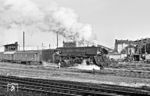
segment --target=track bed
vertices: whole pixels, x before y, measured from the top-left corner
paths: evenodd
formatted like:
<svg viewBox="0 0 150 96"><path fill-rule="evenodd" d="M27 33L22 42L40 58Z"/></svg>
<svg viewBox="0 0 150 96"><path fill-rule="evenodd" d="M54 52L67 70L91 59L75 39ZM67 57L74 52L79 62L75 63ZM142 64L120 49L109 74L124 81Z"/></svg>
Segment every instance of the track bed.
<svg viewBox="0 0 150 96"><path fill-rule="evenodd" d="M99 71L99 73L92 73L88 71L88 72L83 70L71 69L62 68L60 69L53 67L46 68L34 66L24 65L14 64L0 64L0 74L6 76L6 75L9 76L27 77L32 78L39 78L55 80L73 81L82 82L94 83L99 84L103 83L108 84L118 85L127 86L138 87L149 86L150 82L150 79L146 78L139 78L116 76L113 74L109 72L105 71Z"/></svg>

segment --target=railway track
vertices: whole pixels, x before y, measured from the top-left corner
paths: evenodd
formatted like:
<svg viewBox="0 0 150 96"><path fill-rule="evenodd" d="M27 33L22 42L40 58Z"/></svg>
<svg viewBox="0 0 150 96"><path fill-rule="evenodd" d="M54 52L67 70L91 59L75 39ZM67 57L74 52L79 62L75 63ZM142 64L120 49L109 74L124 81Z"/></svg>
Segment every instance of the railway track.
<svg viewBox="0 0 150 96"><path fill-rule="evenodd" d="M135 63L131 62L129 62L123 63L125 62L121 62L117 64L112 64L108 67L113 68L128 68L126 69L131 68L137 70L145 70L150 71L150 64L146 64L143 62L144 63L139 63L133 62Z"/></svg>
<svg viewBox="0 0 150 96"><path fill-rule="evenodd" d="M64 96L118 96L116 95L123 96L138 96L136 95L142 96L146 96L150 95L150 90L143 90L139 88L126 87L122 86L113 85L101 84L98 85L86 83L77 82L65 81L60 81L41 79L23 78L16 77L12 76L6 77L8 76L0 76L0 83L1 87L7 87L5 86L9 83L18 83L18 89L19 91L32 92L43 94L46 94L46 96L51 96L53 94L54 96L58 95L57 96L63 95ZM30 96L32 96L31 94ZM42 94L41 96L43 96Z"/></svg>
<svg viewBox="0 0 150 96"><path fill-rule="evenodd" d="M3 67L4 66L0 67L1 70L4 70L4 74L5 73L5 69L8 70L8 69L13 71L13 70L17 71L15 70L24 71L27 73L28 72L34 73L32 72L38 73L36 72L41 73L45 72L43 73L48 74L50 73L46 72L47 69L47 71L50 70L55 71L56 74L56 72L60 73L61 70L61 73L67 74L71 72L75 73L76 75L80 73L88 73L92 74L90 73L94 74L92 73L96 74L109 75L113 76L112 75L116 76L127 77L139 78L143 78L150 79L150 71L144 70L136 70L133 68L134 69L130 68L105 68L105 70L102 70L98 71L100 70L95 70L94 72L91 70L86 70L72 69L68 69L70 68L66 69L62 68L58 70L57 68L45 69L41 69L43 68L36 70L38 69L26 68L21 68L17 67L19 68L13 67L7 67L9 66L5 67L7 66ZM12 72L9 73L12 74Z"/></svg>

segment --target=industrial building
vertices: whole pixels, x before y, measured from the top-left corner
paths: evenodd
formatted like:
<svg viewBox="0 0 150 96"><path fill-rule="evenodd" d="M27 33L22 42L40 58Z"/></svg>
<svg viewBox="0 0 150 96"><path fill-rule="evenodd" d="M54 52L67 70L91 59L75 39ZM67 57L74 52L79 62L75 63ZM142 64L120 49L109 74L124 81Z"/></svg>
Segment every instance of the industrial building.
<svg viewBox="0 0 150 96"><path fill-rule="evenodd" d="M136 41L130 40L117 40L116 38L115 43L114 51L111 53L110 52L110 57L116 58L119 59L125 59L125 58L129 60L130 57L131 60L129 61L133 60L136 61L145 60L149 60L150 48L150 38L144 38L146 39L134 40ZM119 51L119 49L120 45L121 47ZM115 56L112 56L113 55Z"/></svg>

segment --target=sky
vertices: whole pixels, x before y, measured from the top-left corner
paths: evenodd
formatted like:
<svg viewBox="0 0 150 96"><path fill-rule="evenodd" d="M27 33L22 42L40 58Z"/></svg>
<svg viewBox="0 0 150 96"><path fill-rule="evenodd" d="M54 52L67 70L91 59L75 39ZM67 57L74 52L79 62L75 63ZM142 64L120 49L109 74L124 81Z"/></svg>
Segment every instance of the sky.
<svg viewBox="0 0 150 96"><path fill-rule="evenodd" d="M89 23L92 25L93 29L93 33L95 33L97 37L99 43L106 46L113 48L115 39L125 39L134 40L144 38L148 38L150 35L150 1L148 0L56 0L60 5L70 7L68 8L73 8L79 15L80 16L80 20L84 22Z"/></svg>
<svg viewBox="0 0 150 96"><path fill-rule="evenodd" d="M0 44L4 44L12 42L19 40L20 44L22 43L22 31L26 31L26 45L33 46L40 46L43 41L46 47L50 44L52 46L56 46L56 36L55 32L50 32L49 26L54 27L52 23L53 21L56 25L58 22L62 24L66 31L59 34L64 34L68 36L68 34L74 36L78 34L75 38L79 40L83 39L83 38L89 41L95 41L100 44L114 49L114 43L115 39L124 39L135 40L143 38L148 38L150 34L150 11L149 13L150 5L150 0L0 0L0 6L4 6L0 10L0 24L0 29L1 33L0 40ZM64 39L63 36L59 41L60 45ZM54 19L49 19L51 16ZM51 24L47 21L50 20ZM42 19L47 17L48 19ZM21 6L23 3L23 7Z"/></svg>

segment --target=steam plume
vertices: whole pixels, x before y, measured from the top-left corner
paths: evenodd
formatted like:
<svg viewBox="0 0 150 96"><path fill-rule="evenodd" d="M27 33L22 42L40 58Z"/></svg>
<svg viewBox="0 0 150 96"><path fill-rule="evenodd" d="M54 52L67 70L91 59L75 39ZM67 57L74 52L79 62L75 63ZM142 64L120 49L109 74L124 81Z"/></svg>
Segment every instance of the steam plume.
<svg viewBox="0 0 150 96"><path fill-rule="evenodd" d="M58 5L54 5L49 7L42 8L36 3L30 0L0 0L0 7L1 5L0 12L0 27L6 30L10 30L14 28L15 25L15 28L27 28L31 27L36 29L34 30L38 30L41 32L57 32L61 35L69 39L80 41L86 40L88 41L91 36L92 32L92 30L91 25L87 24L80 23L78 17L75 12L71 9L57 6ZM51 3L50 5L52 5Z"/></svg>

